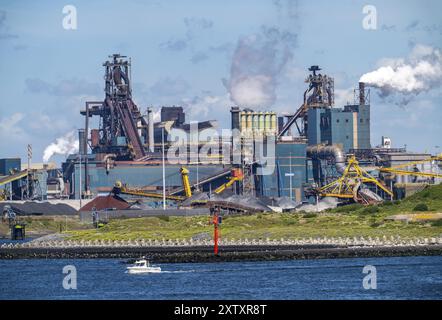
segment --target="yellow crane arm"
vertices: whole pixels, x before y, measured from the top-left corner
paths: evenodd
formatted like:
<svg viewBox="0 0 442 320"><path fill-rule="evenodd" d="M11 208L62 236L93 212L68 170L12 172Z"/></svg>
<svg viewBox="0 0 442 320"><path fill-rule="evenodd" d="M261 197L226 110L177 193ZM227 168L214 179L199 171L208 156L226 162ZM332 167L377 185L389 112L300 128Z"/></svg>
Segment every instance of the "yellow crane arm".
<svg viewBox="0 0 442 320"><path fill-rule="evenodd" d="M387 169L389 170L394 169L394 170L408 167L413 165L420 164L431 161L442 161L442 154L437 156L428 158L423 160L421 160L405 163L399 165L393 166L389 168L382 168L381 170Z"/></svg>
<svg viewBox="0 0 442 320"><path fill-rule="evenodd" d="M222 192L226 189L230 187L234 182L239 180L239 179L235 177L231 177L229 181L223 184L217 188L215 189L214 193L217 194L221 193Z"/></svg>
<svg viewBox="0 0 442 320"><path fill-rule="evenodd" d="M380 172L384 172L393 173L399 175L405 175L422 176L427 177L442 178L442 174L432 173L422 172L416 171L418 172L412 171L403 170L399 170L392 168L382 168L381 167Z"/></svg>
<svg viewBox="0 0 442 320"><path fill-rule="evenodd" d="M120 189L119 187L119 192L123 194L133 195L138 196L154 198L163 198L163 196L161 193L149 192L137 189L129 189L125 187L121 187ZM166 194L165 198L170 200L181 201L185 200L185 198L181 196L167 195Z"/></svg>
<svg viewBox="0 0 442 320"><path fill-rule="evenodd" d="M370 176L370 178L363 177L362 181L365 183L372 183L376 185L391 196L394 196L394 193L381 183L381 182L374 178Z"/></svg>
<svg viewBox="0 0 442 320"><path fill-rule="evenodd" d="M215 189L214 193L217 194L218 194L222 192L226 189L233 185L236 181L241 181L243 178L243 174L241 170L239 169L233 169L231 174L233 175L229 178L229 181L223 184L216 189Z"/></svg>
<svg viewBox="0 0 442 320"><path fill-rule="evenodd" d="M183 188L184 188L185 196L188 198L192 196L191 188L188 175L189 173L188 169L187 169L184 167L182 167L180 171L181 172Z"/></svg>

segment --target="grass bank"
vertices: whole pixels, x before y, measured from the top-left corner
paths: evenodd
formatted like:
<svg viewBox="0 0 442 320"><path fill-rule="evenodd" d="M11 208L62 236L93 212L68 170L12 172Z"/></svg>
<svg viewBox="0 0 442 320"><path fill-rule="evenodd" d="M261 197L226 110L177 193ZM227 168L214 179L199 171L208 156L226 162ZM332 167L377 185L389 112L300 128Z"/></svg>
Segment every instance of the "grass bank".
<svg viewBox="0 0 442 320"><path fill-rule="evenodd" d="M77 216L28 216L24 217L20 217L20 221L26 223L26 237L32 237L49 234L64 232L71 230L80 230L90 228L90 226L85 224L81 223ZM10 231L7 223L0 223L0 238L10 238Z"/></svg>
<svg viewBox="0 0 442 320"><path fill-rule="evenodd" d="M232 239L278 239L282 238L289 239L315 237L357 237L361 236L368 237L399 236L403 238L424 237L434 237L442 235L442 226L437 222L420 222L406 223L399 221L389 221L381 214L344 214L340 213L326 214L298 214L294 213L282 214L271 213L246 216L229 216L224 218L220 228L222 237ZM93 229L85 230L70 231L71 239L78 240L82 239L89 240L101 239L106 240L153 239L189 239L193 237L211 237L214 227L210 225L207 217L149 217L120 220L113 220L106 226L97 230Z"/></svg>
<svg viewBox="0 0 442 320"><path fill-rule="evenodd" d="M418 193L402 201L390 202L375 206L363 206L357 204L335 208L319 214L302 212L298 213L264 213L246 216L230 216L224 217L221 227L221 236L230 239L277 239L284 238L289 239L315 237L368 237L399 236L403 238L424 237L439 237L442 233L442 221L428 221L424 219L407 223L402 221L393 221L387 218L393 215L400 214L411 214L422 217L429 213L442 212L442 185L429 187ZM81 239L90 240L100 239L107 240L151 239L189 239L193 237L211 237L213 230L208 217L150 217L144 218L113 220L103 228L96 230L95 229L70 231L71 239L77 240Z"/></svg>
<svg viewBox="0 0 442 320"><path fill-rule="evenodd" d="M278 239L283 238L288 239L318 237L368 237L399 236L403 238L424 237L437 237L442 235L442 220L430 221L424 218L434 213L442 212L442 185L429 187L418 193L402 201L389 202L375 206L364 206L356 204L334 208L318 214L302 212L281 214L275 213L265 213L243 216L225 216L220 229L222 237L232 239ZM95 240L170 239L212 238L213 226L209 225L209 216L183 217L153 217L111 220L107 225L99 229L93 229L90 224L81 223L77 217L59 217L25 217L27 235L30 236L62 232L67 234L72 240ZM389 217L398 214L409 214L423 218L409 222L389 220ZM0 236L9 237L9 231L6 224L0 224Z"/></svg>

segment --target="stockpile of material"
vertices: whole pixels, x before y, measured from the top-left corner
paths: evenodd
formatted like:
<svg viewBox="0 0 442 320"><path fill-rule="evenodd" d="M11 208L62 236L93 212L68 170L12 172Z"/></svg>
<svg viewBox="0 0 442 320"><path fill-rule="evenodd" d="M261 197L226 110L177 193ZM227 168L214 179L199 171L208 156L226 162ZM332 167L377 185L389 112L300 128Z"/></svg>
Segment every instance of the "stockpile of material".
<svg viewBox="0 0 442 320"><path fill-rule="evenodd" d="M297 202L293 200L288 197L284 196L284 197L263 198L262 201L273 210L282 212L285 211L289 211L293 210L303 204L301 202Z"/></svg>
<svg viewBox="0 0 442 320"><path fill-rule="evenodd" d="M208 205L213 204L225 205L229 207L241 209L248 211L255 212L271 211L271 209L261 200L253 196L248 196L232 195L224 198L218 195L212 195L208 201Z"/></svg>
<svg viewBox="0 0 442 320"><path fill-rule="evenodd" d="M77 210L69 205L61 203L53 204L47 202L27 201L23 203L8 202L4 202L0 203L1 212L3 212L3 208L5 205L9 205L13 211L20 215L73 215L77 214Z"/></svg>
<svg viewBox="0 0 442 320"><path fill-rule="evenodd" d="M108 210L124 210L129 208L130 206L128 202L127 202L123 199L117 196L113 195L110 195L106 196L99 196L94 199L81 208L79 211Z"/></svg>
<svg viewBox="0 0 442 320"><path fill-rule="evenodd" d="M189 207L191 206L193 201L205 201L209 200L209 197L207 193L203 192L195 192L192 196L187 199L180 204L181 207Z"/></svg>

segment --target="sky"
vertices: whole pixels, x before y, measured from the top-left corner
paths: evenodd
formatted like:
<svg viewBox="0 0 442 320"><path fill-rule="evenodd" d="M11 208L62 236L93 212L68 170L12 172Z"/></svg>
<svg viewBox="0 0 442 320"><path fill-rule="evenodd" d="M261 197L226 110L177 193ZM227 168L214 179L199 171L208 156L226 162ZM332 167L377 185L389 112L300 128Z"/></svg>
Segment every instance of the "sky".
<svg viewBox="0 0 442 320"><path fill-rule="evenodd" d="M381 85L375 79L371 90L371 146L380 144L381 136L391 137L393 147L404 147L419 152L442 152L442 101L440 51L442 44L442 1L358 1L354 0L328 1L276 0L270 1L218 1L146 1L138 0L116 1L14 1L2 0L0 4L0 73L2 77L0 89L0 157L26 157L27 144L33 145L33 162L41 162L45 148L57 139L81 128L84 120L79 113L87 100L103 100L103 63L111 53L120 53L132 58L133 98L143 113L150 106L157 110L164 105L182 105L186 112L186 120L218 120L220 128L230 128L230 107L237 104L246 104L258 110L271 110L279 112L294 112L301 104L309 65L319 65L324 73L335 78L335 108L352 101L352 92L363 75L387 66L393 69L390 80L395 82ZM77 29L63 28L65 5L74 5L77 15ZM376 25L374 29L364 28L363 22L368 13L362 10L367 4L376 8ZM59 163L66 157L58 155L50 159ZM422 79L422 68L431 76ZM412 87L415 72L420 80ZM378 73L369 75L384 77Z"/></svg>

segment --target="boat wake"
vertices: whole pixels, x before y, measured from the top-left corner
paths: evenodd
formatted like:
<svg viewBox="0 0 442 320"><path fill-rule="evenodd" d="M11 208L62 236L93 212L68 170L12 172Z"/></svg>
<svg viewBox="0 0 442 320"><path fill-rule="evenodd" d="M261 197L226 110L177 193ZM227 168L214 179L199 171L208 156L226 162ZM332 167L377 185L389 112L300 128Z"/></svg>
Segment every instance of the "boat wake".
<svg viewBox="0 0 442 320"><path fill-rule="evenodd" d="M189 273L196 272L196 270L175 270L171 271L161 271L161 273Z"/></svg>

